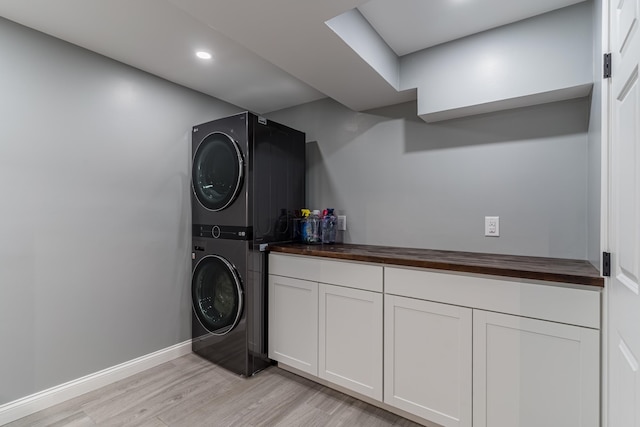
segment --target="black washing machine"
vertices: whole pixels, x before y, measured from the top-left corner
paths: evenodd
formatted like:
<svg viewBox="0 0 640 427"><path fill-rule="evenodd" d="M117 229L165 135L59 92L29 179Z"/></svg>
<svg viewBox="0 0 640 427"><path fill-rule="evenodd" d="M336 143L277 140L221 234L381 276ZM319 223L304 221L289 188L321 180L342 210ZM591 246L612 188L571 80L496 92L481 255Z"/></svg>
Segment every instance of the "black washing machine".
<svg viewBox="0 0 640 427"><path fill-rule="evenodd" d="M192 247L193 269L191 286L192 304L192 350L197 354L229 370L242 375L249 376L265 368L270 363L266 356L266 299L261 276L263 268L264 253L249 250L250 241L239 239L194 238Z"/></svg>
<svg viewBox="0 0 640 427"><path fill-rule="evenodd" d="M266 367L270 362L267 357L266 254L263 250L268 243L289 241L293 239L293 211L304 207L305 169L305 134L298 131L247 112L194 126L192 136L192 175L193 265L192 286L193 315L192 322L192 348L195 353L234 372L248 376Z"/></svg>

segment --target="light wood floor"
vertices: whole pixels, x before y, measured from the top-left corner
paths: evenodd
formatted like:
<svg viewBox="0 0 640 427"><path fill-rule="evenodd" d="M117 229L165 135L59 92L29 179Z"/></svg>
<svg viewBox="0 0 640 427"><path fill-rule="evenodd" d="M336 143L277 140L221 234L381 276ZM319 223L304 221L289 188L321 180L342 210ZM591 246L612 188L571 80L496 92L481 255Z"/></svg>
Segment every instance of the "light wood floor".
<svg viewBox="0 0 640 427"><path fill-rule="evenodd" d="M385 426L419 426L410 421L275 367L271 367L250 378L242 378L210 363L192 353L115 383L8 424L12 427L64 426L69 427L100 426L140 426L149 427L182 426L194 427L205 426L219 427L228 426L343 426L347 427L364 426L368 427Z"/></svg>

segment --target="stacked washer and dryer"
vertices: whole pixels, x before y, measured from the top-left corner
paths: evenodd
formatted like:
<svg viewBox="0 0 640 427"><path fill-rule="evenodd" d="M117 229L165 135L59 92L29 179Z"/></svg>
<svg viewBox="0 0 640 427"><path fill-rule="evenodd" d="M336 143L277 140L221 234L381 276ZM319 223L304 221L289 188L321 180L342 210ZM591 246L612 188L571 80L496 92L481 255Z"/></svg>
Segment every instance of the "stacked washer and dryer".
<svg viewBox="0 0 640 427"><path fill-rule="evenodd" d="M249 376L266 367L270 362L267 356L266 254L263 249L270 243L293 240L292 212L304 205L305 173L305 135L301 132L246 112L195 126L192 133L192 217L193 221L192 248L193 269L191 286L192 300L192 348L194 353L236 373Z"/></svg>

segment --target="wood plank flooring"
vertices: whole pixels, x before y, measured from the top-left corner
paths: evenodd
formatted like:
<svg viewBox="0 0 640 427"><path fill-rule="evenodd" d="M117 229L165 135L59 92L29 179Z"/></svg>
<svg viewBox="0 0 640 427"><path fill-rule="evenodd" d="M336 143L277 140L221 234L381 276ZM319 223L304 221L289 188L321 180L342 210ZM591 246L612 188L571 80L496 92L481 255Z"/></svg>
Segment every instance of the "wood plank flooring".
<svg viewBox="0 0 640 427"><path fill-rule="evenodd" d="M348 427L364 426L368 427L399 426L410 427L419 425L410 421L273 366L250 378L243 378L210 363L192 353L102 388L75 398L8 424L7 427L88 427L93 426L170 427L283 426L343 426Z"/></svg>

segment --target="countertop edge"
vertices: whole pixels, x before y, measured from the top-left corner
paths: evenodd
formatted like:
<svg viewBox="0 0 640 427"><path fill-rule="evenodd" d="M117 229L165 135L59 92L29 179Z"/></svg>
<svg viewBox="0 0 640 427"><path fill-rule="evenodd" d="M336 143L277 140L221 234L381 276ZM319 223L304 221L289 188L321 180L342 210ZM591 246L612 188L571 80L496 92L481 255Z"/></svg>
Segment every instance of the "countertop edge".
<svg viewBox="0 0 640 427"><path fill-rule="evenodd" d="M533 271L507 267L484 266L470 263L429 260L423 260L404 258L390 258L373 253L365 255L354 253L349 254L324 251L320 249L310 249L306 246L300 247L284 244L269 246L269 251L294 255L313 256L341 260L378 263L389 266L399 266L478 274L524 279L537 280L547 282L574 284L600 288L604 288L604 277L588 276L569 273Z"/></svg>

